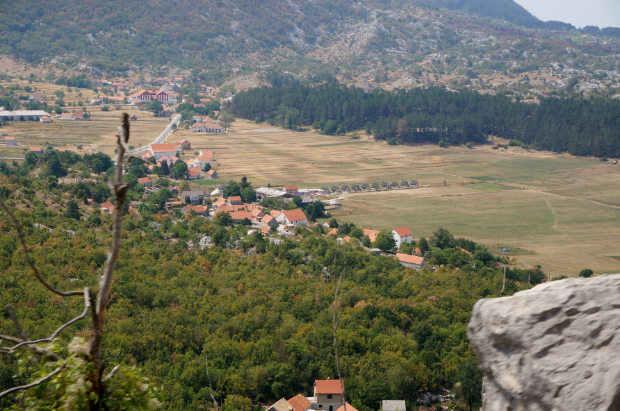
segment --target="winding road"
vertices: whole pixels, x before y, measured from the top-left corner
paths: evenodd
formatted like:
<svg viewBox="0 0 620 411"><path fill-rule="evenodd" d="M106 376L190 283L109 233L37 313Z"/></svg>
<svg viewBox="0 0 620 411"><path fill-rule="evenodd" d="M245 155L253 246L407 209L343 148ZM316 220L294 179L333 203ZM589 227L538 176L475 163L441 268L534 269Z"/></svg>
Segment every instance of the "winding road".
<svg viewBox="0 0 620 411"><path fill-rule="evenodd" d="M164 142L173 131L173 125L178 125L182 116L180 114L175 116L173 120L169 123L165 130L152 142L144 146L134 150L129 153L134 156L135 154L148 149L151 144L160 144Z"/></svg>

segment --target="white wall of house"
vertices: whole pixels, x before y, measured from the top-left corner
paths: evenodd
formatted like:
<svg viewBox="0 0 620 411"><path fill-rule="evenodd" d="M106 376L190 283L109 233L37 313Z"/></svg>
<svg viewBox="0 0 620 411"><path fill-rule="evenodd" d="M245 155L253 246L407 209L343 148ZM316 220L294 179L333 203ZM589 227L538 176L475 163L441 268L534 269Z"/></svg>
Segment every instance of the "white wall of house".
<svg viewBox="0 0 620 411"><path fill-rule="evenodd" d="M392 230L392 234L394 239L395 239L396 245L396 247L401 247L399 246L403 243L411 243L412 241L412 235L404 236L402 237L397 234L394 230Z"/></svg>

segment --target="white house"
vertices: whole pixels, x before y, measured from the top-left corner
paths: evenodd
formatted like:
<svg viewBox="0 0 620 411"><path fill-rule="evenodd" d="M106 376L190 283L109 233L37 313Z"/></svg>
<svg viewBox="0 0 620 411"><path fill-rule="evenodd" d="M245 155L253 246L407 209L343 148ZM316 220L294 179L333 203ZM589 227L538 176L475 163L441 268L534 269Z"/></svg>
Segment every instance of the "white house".
<svg viewBox="0 0 620 411"><path fill-rule="evenodd" d="M210 164L214 159L212 151L208 150L200 150L198 156L194 160L190 160L188 163L189 168L190 167L196 167L200 169L201 170L203 170L206 164L209 163Z"/></svg>
<svg viewBox="0 0 620 411"><path fill-rule="evenodd" d="M412 232L406 227L401 227L392 230L392 234L394 238L396 243L396 247L401 247L399 246L403 243L411 243L412 241Z"/></svg>
<svg viewBox="0 0 620 411"><path fill-rule="evenodd" d="M284 210L275 218L280 224L297 226L299 225L306 226L308 221L307 218L301 209L295 209L291 210Z"/></svg>
<svg viewBox="0 0 620 411"><path fill-rule="evenodd" d="M176 155L176 151L173 144L150 144L150 154L156 158L157 160L163 157L174 156Z"/></svg>

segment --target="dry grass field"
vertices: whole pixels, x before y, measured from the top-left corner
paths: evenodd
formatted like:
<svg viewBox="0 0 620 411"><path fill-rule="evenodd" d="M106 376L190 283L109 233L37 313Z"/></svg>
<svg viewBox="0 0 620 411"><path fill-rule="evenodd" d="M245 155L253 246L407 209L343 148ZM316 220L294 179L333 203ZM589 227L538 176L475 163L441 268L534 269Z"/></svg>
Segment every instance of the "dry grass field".
<svg viewBox="0 0 620 411"><path fill-rule="evenodd" d="M436 146L390 146L384 143L367 142L364 135L357 141L348 136L327 136L312 132L292 132L239 120L226 135L198 135L179 130L171 139L189 138L195 150L203 148L214 150L220 180L238 179L245 174L256 186L292 184L309 187L417 179L422 187L418 189L350 194L344 196L343 205L333 213L337 218L370 228L385 229L406 225L414 232L414 237L429 236L439 227L447 228L455 235L469 238L486 245L496 252L505 246L523 267L541 265L548 274L574 276L583 268L591 268L597 273L620 272L620 167L591 158L579 158L542 152L529 152L519 148L492 150L489 146L441 149Z"/></svg>

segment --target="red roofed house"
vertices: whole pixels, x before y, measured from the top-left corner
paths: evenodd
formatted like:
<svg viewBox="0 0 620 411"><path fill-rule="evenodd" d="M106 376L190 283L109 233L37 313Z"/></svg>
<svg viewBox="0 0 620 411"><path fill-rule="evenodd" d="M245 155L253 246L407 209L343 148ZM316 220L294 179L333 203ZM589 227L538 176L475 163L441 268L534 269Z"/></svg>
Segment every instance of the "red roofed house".
<svg viewBox="0 0 620 411"><path fill-rule="evenodd" d="M268 226L261 226L260 228L260 232L264 235L269 235L273 233L273 231L271 227L267 225Z"/></svg>
<svg viewBox="0 0 620 411"><path fill-rule="evenodd" d="M251 213L247 211L243 210L241 211L234 211L230 212L230 214L234 224L239 224L246 218L251 221Z"/></svg>
<svg viewBox="0 0 620 411"><path fill-rule="evenodd" d="M114 212L115 208L115 207L111 202L107 201L105 202L100 204L99 207L101 211L108 212L111 214Z"/></svg>
<svg viewBox="0 0 620 411"><path fill-rule="evenodd" d="M41 147L31 146L29 151L31 152L29 153L39 154L43 154L44 152L44 151L43 147Z"/></svg>
<svg viewBox="0 0 620 411"><path fill-rule="evenodd" d="M139 178L137 179L138 183L144 186L145 187L150 187L152 186L152 182L149 177L145 177L143 178Z"/></svg>
<svg viewBox="0 0 620 411"><path fill-rule="evenodd" d="M265 216L264 212L260 209L257 208L257 209L252 210L251 214L252 216L252 221L256 222L260 222L263 217Z"/></svg>
<svg viewBox="0 0 620 411"><path fill-rule="evenodd" d="M392 230L392 234L394 238L396 243L396 247L401 247L399 246L403 243L411 243L412 239L412 232L406 227L401 227Z"/></svg>
<svg viewBox="0 0 620 411"><path fill-rule="evenodd" d="M338 231L338 229L337 228L333 228L326 234L329 235L335 235L333 236L337 235Z"/></svg>
<svg viewBox="0 0 620 411"><path fill-rule="evenodd" d="M281 399L269 407L266 408L266 411L294 411L293 407L285 398L281 398Z"/></svg>
<svg viewBox="0 0 620 411"><path fill-rule="evenodd" d="M228 199L228 203L231 205L243 205L243 202L240 196L230 196Z"/></svg>
<svg viewBox="0 0 620 411"><path fill-rule="evenodd" d="M176 142L176 144L181 146L184 150L188 150L191 149L191 142L186 139L183 140L178 142Z"/></svg>
<svg viewBox="0 0 620 411"><path fill-rule="evenodd" d="M265 215L261 220L261 223L268 225L266 226L276 227L279 225L277 221L273 216L269 215Z"/></svg>
<svg viewBox="0 0 620 411"><path fill-rule="evenodd" d="M151 144L150 149L151 155L158 159L169 156L175 156L176 152L173 144Z"/></svg>
<svg viewBox="0 0 620 411"><path fill-rule="evenodd" d="M359 411L347 402L346 403L346 411ZM345 411L345 406L343 405L335 411Z"/></svg>
<svg viewBox="0 0 620 411"><path fill-rule="evenodd" d="M305 397L303 395L299 394L294 397L288 400L288 403L293 407L294 411L306 411L310 408L312 403Z"/></svg>
<svg viewBox="0 0 620 411"><path fill-rule="evenodd" d="M77 121L83 121L84 119L84 115L83 111L74 111L73 114L73 119Z"/></svg>
<svg viewBox="0 0 620 411"><path fill-rule="evenodd" d="M282 224L287 225L300 226L298 225L306 226L308 221L306 216L301 209L295 209L291 210L283 210L276 218L278 222Z"/></svg>
<svg viewBox="0 0 620 411"><path fill-rule="evenodd" d="M196 168L188 168L187 175L187 179L190 180L194 180L202 178L202 171Z"/></svg>
<svg viewBox="0 0 620 411"><path fill-rule="evenodd" d="M401 265L418 270L422 268L426 263L424 257L420 257L401 253L397 253L396 255Z"/></svg>
<svg viewBox="0 0 620 411"><path fill-rule="evenodd" d="M218 177L217 172L214 170L212 169L208 171L207 174L210 179L217 179Z"/></svg>
<svg viewBox="0 0 620 411"><path fill-rule="evenodd" d="M377 230L363 229L363 234L368 236L370 240L371 243L375 241L376 239L376 238L380 232L381 231Z"/></svg>
<svg viewBox="0 0 620 411"><path fill-rule="evenodd" d="M5 137L5 146L14 146L18 145L16 143L15 137Z"/></svg>
<svg viewBox="0 0 620 411"><path fill-rule="evenodd" d="M285 185L284 188L284 192L288 193L295 194L298 192L298 186L296 185Z"/></svg>
<svg viewBox="0 0 620 411"><path fill-rule="evenodd" d="M39 121L42 123L51 123L52 121L50 117L48 116L41 116Z"/></svg>
<svg viewBox="0 0 620 411"><path fill-rule="evenodd" d="M343 403L342 386L340 380L334 380L328 379L326 380L315 380L314 391L314 397L318 408L327 411L336 411Z"/></svg>
<svg viewBox="0 0 620 411"><path fill-rule="evenodd" d="M188 161L188 166L191 167L196 167L200 169L201 170L203 170L206 164L208 163L210 164L214 159L212 151L208 150L200 150L199 153L198 157L197 157L193 160Z"/></svg>

